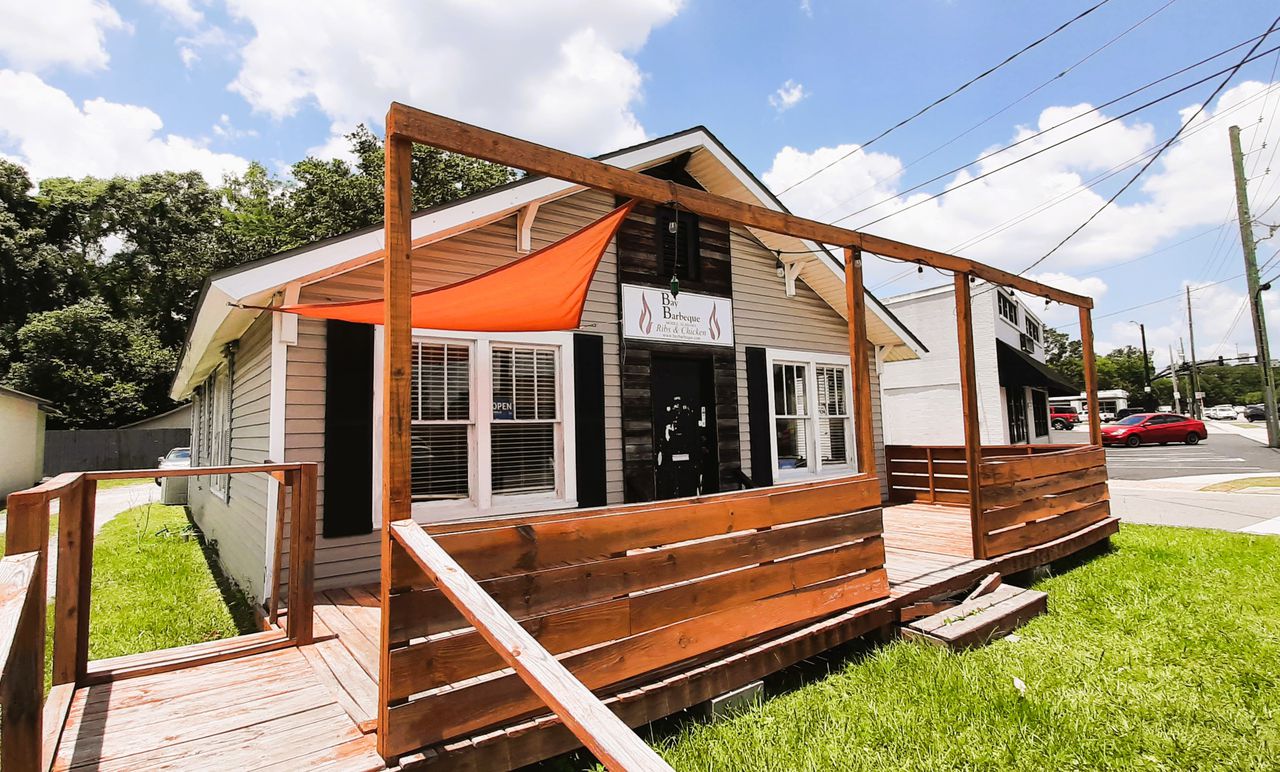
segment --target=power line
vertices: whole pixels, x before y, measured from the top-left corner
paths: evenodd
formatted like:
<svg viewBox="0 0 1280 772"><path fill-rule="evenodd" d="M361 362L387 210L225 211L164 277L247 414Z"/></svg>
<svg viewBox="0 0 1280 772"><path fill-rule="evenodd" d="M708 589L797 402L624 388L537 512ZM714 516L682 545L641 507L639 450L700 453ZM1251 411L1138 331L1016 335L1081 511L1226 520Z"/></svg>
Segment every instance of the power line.
<svg viewBox="0 0 1280 772"><path fill-rule="evenodd" d="M1055 29L1032 42L1007 57L1003 61L972 78L936 100L904 119L832 162L820 168L778 192L779 196L808 181L857 152L862 151L884 137L958 94L977 82L987 77L1015 60L1022 55L1061 32L1106 4L1110 0L1101 0L1062 24Z"/></svg>
<svg viewBox="0 0 1280 772"><path fill-rule="evenodd" d="M1237 70L1243 64L1280 50L1279 45L1260 54L1248 57L1239 64L1218 71L1063 139L927 197L856 228L861 230L990 176L1131 115L1180 94L1223 74ZM1018 146L1125 99L1221 55L1221 53L1133 90L1096 107L981 156L975 160L949 170L873 204L833 220L834 224L898 199L902 196L964 170L989 158ZM1258 36L1259 42L1266 36Z"/></svg>
<svg viewBox="0 0 1280 772"><path fill-rule="evenodd" d="M1025 93L1021 96L948 140L909 162L889 176L874 179L872 184L827 210L815 219L824 219L833 212L843 208L883 182L902 173L949 146L1013 108L1057 80L1062 78L1136 29L1173 4L1176 0L1169 1L1069 66ZM1236 47L1245 45L1248 41Z"/></svg>
<svg viewBox="0 0 1280 772"><path fill-rule="evenodd" d="M971 247L1030 218L1035 215L1040 214L1076 194L1092 188L1129 168L1157 150L1155 146L1109 169L1070 191L1037 205L983 233L946 250L953 253L962 248ZM1218 233L1210 252L1211 257L1207 264L1215 263L1222 244L1222 234L1231 222L1234 206L1231 206L1221 225L1201 232L1159 250L1095 270L1092 273L1101 273L1151 257L1212 233ZM1252 97L1222 110L1209 119L1184 134L1179 141L1183 141L1197 133L1205 131L1213 125L1227 119L1237 110L1242 110L1253 102L1269 96L1271 92L1280 88L1280 84L1273 84ZM911 273L911 268L872 286L873 291L893 283ZM1206 278L1208 274L1204 274L1201 278Z"/></svg>
<svg viewBox="0 0 1280 772"><path fill-rule="evenodd" d="M1135 310L1166 302L1184 297L1184 291L1180 291L1172 295L1104 314L1092 316L1095 321L1099 319L1108 318ZM1242 273L1221 280L1191 288L1192 293L1198 291L1222 284L1243 277ZM1073 322L1054 328L1060 330L1076 326L1079 322Z"/></svg>
<svg viewBox="0 0 1280 772"><path fill-rule="evenodd" d="M1153 163L1170 147L1190 124L1203 113L1206 108L1222 91L1241 68L1245 65L1249 58L1262 44L1263 40L1259 40L1240 62L1218 85L1206 100L1200 104L1194 114L1184 121L1172 137L1139 169L1137 173L1118 190L1079 226L1070 233L1051 249L1025 269L1020 274L1032 269L1041 264L1090 224L1150 168ZM1280 15L1273 22L1268 30L1268 36L1280 23Z"/></svg>

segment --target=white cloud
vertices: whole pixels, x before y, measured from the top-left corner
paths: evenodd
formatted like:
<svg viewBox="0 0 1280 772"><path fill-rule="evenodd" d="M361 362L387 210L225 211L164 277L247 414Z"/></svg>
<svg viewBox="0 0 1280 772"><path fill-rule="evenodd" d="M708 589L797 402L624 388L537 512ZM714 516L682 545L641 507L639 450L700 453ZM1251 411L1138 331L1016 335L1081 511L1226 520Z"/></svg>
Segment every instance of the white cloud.
<svg viewBox="0 0 1280 772"><path fill-rule="evenodd" d="M179 56L185 67L190 68L200 59L199 54L192 48L188 46L180 46Z"/></svg>
<svg viewBox="0 0 1280 772"><path fill-rule="evenodd" d="M204 19L203 14L193 6L191 0L147 0L147 2L161 10L182 26L192 28L198 26Z"/></svg>
<svg viewBox="0 0 1280 772"><path fill-rule="evenodd" d="M780 113L793 107L809 95L802 84L789 79L768 97L769 104Z"/></svg>
<svg viewBox="0 0 1280 772"><path fill-rule="evenodd" d="M1249 310L1245 308L1246 292L1227 284L1211 284L1207 282L1184 282L1183 287L1190 285L1192 289L1192 309L1195 323L1196 357L1201 361L1219 356L1234 357L1238 353L1251 356L1256 350ZM1100 340L1097 348L1103 354L1120 345L1140 346L1137 326L1129 322L1129 318L1145 321L1148 348L1153 350L1159 367L1167 366L1170 346L1178 358L1180 345L1189 359L1191 355L1184 294L1174 300L1143 312L1110 322L1099 334L1108 340L1105 344ZM1262 293L1274 358L1276 342L1280 338L1280 292Z"/></svg>
<svg viewBox="0 0 1280 772"><path fill-rule="evenodd" d="M0 148L10 150L12 158L27 167L36 180L53 176L130 175L163 170L197 170L212 183L220 182L225 171L239 172L247 168L247 160L231 154L212 152L199 140L160 132L164 125L159 115L148 108L98 99L86 100L80 107L65 93L32 74L0 69L0 115L5 116L0 126Z"/></svg>
<svg viewBox="0 0 1280 772"><path fill-rule="evenodd" d="M1104 120L1087 105L1048 108L1041 113L1036 128L1049 128L1074 115L1086 114L1077 121L984 160L944 183L951 189L1016 158L1029 159L933 201L924 190L904 196L895 195L903 182L902 161L891 155L856 153L782 197L794 211L829 221L881 201L888 200L841 223L859 228L885 215L895 215L868 228L871 232L963 254L1001 267L1023 269L1096 211L1121 181L1135 173L1137 166L1123 170L1097 190L1076 191L1081 185L1129 161L1163 140L1149 124L1121 120L1032 158L1031 153ZM1232 121L1247 121L1262 103L1264 84L1248 81L1224 93L1212 112L1201 116L1180 143L1169 150L1147 173L1123 205L1113 205L1045 264L1044 268L1074 272L1144 254L1180 231L1221 221L1233 191L1225 154L1226 126ZM788 147L779 151L763 180L776 190L784 188L842 154L826 147L807 154ZM1011 140L1030 137L1033 127L1018 127ZM1275 122L1269 143L1280 141L1280 122ZM1032 216L1007 228L1011 221L1039 208Z"/></svg>
<svg viewBox="0 0 1280 772"><path fill-rule="evenodd" d="M239 129L233 123L229 115L224 113L220 115L219 120L210 128L214 135L222 139L229 140L236 140L247 137L254 137L258 136L258 131L251 129Z"/></svg>
<svg viewBox="0 0 1280 772"><path fill-rule="evenodd" d="M232 86L256 109L281 119L313 104L329 117L335 136L362 122L378 126L393 99L471 122L581 152L599 152L643 140L646 135L632 108L642 99L643 75L631 55L643 46L651 30L676 16L682 0L652 0L608 5L590 0L558 0L542 3L466 2L455 0L426 4L402 0L354 7L339 1L229 0L230 14L254 28L254 37L242 51L242 67Z"/></svg>
<svg viewBox="0 0 1280 772"><path fill-rule="evenodd" d="M811 0L800 0L800 11L806 16L812 18L813 12Z"/></svg>
<svg viewBox="0 0 1280 772"><path fill-rule="evenodd" d="M16 68L37 71L58 67L81 71L93 71L105 68L110 60L104 44L107 31L130 29L107 0L60 0L56 2L33 2L29 0L5 3L0 31L0 55Z"/></svg>

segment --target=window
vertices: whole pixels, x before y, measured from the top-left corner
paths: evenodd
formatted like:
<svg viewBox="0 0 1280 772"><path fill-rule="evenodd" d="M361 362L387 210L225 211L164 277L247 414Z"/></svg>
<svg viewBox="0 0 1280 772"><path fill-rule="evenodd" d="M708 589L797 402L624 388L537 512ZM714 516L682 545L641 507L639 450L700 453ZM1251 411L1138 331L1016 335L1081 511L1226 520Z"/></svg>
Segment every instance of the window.
<svg viewBox="0 0 1280 772"><path fill-rule="evenodd" d="M416 331L412 346L411 406L411 489L414 515L425 521L575 506L576 490L573 474L573 424L563 405L572 398L572 333L486 335L470 333ZM381 403L382 383L375 377L375 411ZM381 346L375 343L375 373L381 373ZM375 428L374 453L381 453L381 429ZM375 512L381 501L375 496Z"/></svg>
<svg viewBox="0 0 1280 772"><path fill-rule="evenodd" d="M849 433L850 416L845 386L846 379L844 368L828 366L817 366L816 371L818 392L819 424L819 443L821 451L821 460L824 465L849 463L847 438Z"/></svg>
<svg viewBox="0 0 1280 772"><path fill-rule="evenodd" d="M411 496L416 501L468 498L470 494L470 436L472 424L471 401L471 349L466 343L452 344L415 341L412 350L413 359L411 397Z"/></svg>
<svg viewBox="0 0 1280 772"><path fill-rule="evenodd" d="M493 492L504 494L550 492L555 491L555 434L557 414L557 376L556 353L553 349L494 346L492 350L493 414L491 445Z"/></svg>
<svg viewBox="0 0 1280 772"><path fill-rule="evenodd" d="M1034 425L1034 432L1037 437L1049 436L1049 409L1047 393L1043 391L1032 390L1032 402Z"/></svg>
<svg viewBox="0 0 1280 772"><path fill-rule="evenodd" d="M806 366L801 364L773 364L773 382L775 425L775 440L778 468L782 470L807 468L809 452L808 429L809 422Z"/></svg>
<svg viewBox="0 0 1280 772"><path fill-rule="evenodd" d="M779 479L836 471L847 471L853 468L850 399L850 377L846 357L769 350L773 422L773 451Z"/></svg>
<svg viewBox="0 0 1280 772"><path fill-rule="evenodd" d="M1024 387L1018 386L1008 387L1006 394L1006 405L1009 428L1009 440L1011 444L1019 444L1028 442L1028 431L1026 411L1026 399Z"/></svg>
<svg viewBox="0 0 1280 772"><path fill-rule="evenodd" d="M701 261L700 256L699 223L697 215L683 210L677 211L669 207L658 207L655 214L655 242L660 278L668 278L674 274L680 278L697 280L700 276Z"/></svg>
<svg viewBox="0 0 1280 772"><path fill-rule="evenodd" d="M230 379L227 367L220 367L207 379L202 403L206 403L205 428L205 445L207 453L204 460L207 466L223 466L230 465ZM229 487L229 475L212 475L209 480L210 491L224 498L228 499Z"/></svg>
<svg viewBox="0 0 1280 772"><path fill-rule="evenodd" d="M1009 297L1002 291L997 291L997 302L999 315L1012 323L1016 327L1018 324L1018 307L1016 301Z"/></svg>
<svg viewBox="0 0 1280 772"><path fill-rule="evenodd" d="M1041 329L1039 323L1028 315L1024 321L1026 334L1032 339L1037 342L1041 342Z"/></svg>

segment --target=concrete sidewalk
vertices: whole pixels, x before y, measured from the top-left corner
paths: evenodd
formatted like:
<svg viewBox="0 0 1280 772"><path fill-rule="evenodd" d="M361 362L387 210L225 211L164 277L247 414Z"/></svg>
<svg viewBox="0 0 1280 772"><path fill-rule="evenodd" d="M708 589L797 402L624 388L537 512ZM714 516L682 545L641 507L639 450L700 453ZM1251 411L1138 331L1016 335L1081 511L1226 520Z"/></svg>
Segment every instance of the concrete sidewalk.
<svg viewBox="0 0 1280 772"><path fill-rule="evenodd" d="M1217 433L1228 433L1247 438L1254 441L1263 446L1267 445L1267 435L1265 423L1257 422L1251 424L1247 427L1235 425L1231 422L1210 421L1205 421L1206 429L1210 434Z"/></svg>
<svg viewBox="0 0 1280 772"><path fill-rule="evenodd" d="M1264 475L1201 475L1201 476L1139 481L1109 480L1112 513L1127 522L1161 525L1210 528L1255 533L1280 533L1280 500L1275 495L1237 492L1206 492L1199 489L1213 483Z"/></svg>

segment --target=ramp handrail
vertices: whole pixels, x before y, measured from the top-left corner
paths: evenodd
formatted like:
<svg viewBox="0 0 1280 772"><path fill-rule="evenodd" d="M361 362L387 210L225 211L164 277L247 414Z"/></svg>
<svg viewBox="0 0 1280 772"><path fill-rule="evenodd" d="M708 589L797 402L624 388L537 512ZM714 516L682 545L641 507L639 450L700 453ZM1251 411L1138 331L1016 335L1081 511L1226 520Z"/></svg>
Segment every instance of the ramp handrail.
<svg viewBox="0 0 1280 772"><path fill-rule="evenodd" d="M44 621L46 612L43 572L39 570L41 555L37 550L7 556L0 560L0 669L0 705L4 706L0 718L0 768L22 772L39 769L42 761L42 727L40 719L43 687L42 670L39 666L45 655Z"/></svg>
<svg viewBox="0 0 1280 772"><path fill-rule="evenodd" d="M671 770L664 760L575 677L509 614L441 547L415 521L401 520L390 524L390 532L434 584L532 690L554 711L581 742L610 770Z"/></svg>

